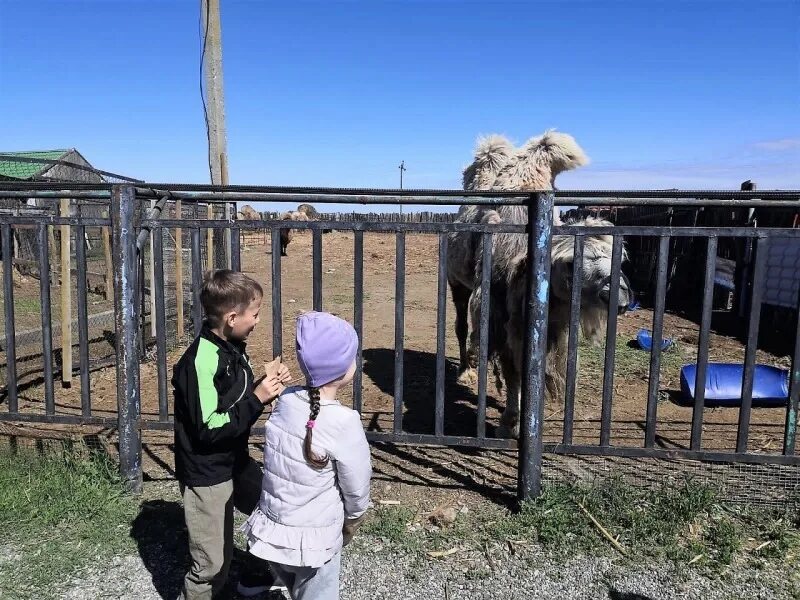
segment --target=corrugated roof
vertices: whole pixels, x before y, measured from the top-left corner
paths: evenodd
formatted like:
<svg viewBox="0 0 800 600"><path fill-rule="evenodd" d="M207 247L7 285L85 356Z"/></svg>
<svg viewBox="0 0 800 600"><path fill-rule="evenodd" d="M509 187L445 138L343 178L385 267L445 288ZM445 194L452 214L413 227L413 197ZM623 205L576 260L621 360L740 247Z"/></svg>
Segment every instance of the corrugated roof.
<svg viewBox="0 0 800 600"><path fill-rule="evenodd" d="M49 169L53 165L31 162L23 162L7 158L5 159L0 159L0 177L4 177L23 180L29 179ZM58 160L65 156L70 150L66 149L55 149L57 150L37 151L11 152L0 152L0 154L17 156L23 158L30 158L46 160Z"/></svg>

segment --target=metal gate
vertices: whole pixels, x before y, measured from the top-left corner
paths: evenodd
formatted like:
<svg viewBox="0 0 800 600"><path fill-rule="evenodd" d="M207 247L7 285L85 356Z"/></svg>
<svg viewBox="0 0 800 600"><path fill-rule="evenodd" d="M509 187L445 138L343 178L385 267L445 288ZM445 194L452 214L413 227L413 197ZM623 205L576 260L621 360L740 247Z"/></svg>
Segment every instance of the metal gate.
<svg viewBox="0 0 800 600"><path fill-rule="evenodd" d="M697 386L691 421L691 439L687 448L669 449L657 447L659 381L669 245L672 237L706 238L705 284L698 338L697 381L704 381L707 370L717 245L720 238L749 238L756 244L756 259L750 286L750 306L761 306L766 253L770 240L777 237L800 241L800 229L777 229L626 226L614 227L552 226L553 206L623 206L784 207L800 198L799 192L560 192L532 193L440 191L353 190L227 186L25 184L1 182L0 198L57 202L62 198L108 202L110 219L46 214L0 214L3 256L7 411L0 412L0 420L118 426L122 474L135 490L141 485L141 429L171 429L166 332L171 324L165 296L165 238L178 231L176 256L183 256L182 239L188 236L191 260L187 320L196 334L203 319L198 296L204 267L201 261L204 230L210 246L214 231L230 231L230 245L222 259L233 269L241 268L241 233L266 229L271 233L272 354L283 353L280 232L288 228L312 232L312 308L323 310L323 231L330 230L353 232L353 323L362 340L364 307L364 233L380 233L394 235L396 271L394 286L394 362L393 423L391 431L368 431L367 436L375 442L519 449L519 499L533 498L540 492L542 452L612 456L678 457L725 462L800 464L795 452L797 407L800 394L800 342L795 341L781 452L758 452L748 447L760 312L753 309L748 316L743 385L735 448L728 452L704 448L702 437L705 406L702 384ZM19 410L17 371L15 320L12 238L15 227L36 227L40 242L39 273L49 273L48 227L71 228L79 241L85 227L110 227L113 259L116 372L116 417L96 414L91 393L85 247L79 242L75 247L81 402L76 410L58 410L55 400L50 277L39 278L43 401L36 409ZM481 280L490 283L492 237L511 234L525 235L528 248L520 434L519 440L496 438L485 434L489 325L481 318L475 436L445 435L445 349L447 304L447 234L460 231L472 233L483 253ZM645 429L641 445L614 444L613 418L617 312L609 309L605 339L599 439L596 444L575 443L573 433L578 362L581 260L588 236L612 236L611 307L622 273L624 236L646 236L658 239L658 262L652 324L653 348L650 355ZM201 219L146 211L152 203L219 204L261 201L289 203L395 205L513 204L527 206L530 218L527 224L360 222ZM406 235L427 234L438 242L435 391L431 400L435 432L423 434L403 430ZM570 328L560 441L545 443L543 432L547 356L551 245L554 236L573 236L574 260L571 275ZM148 353L143 303L148 294L159 407L153 416L142 415L140 365ZM146 289L140 243L152 234L152 284ZM362 347L354 384L354 409L362 409ZM490 286L484 285L481 298L482 316L491 311ZM215 266L208 254L205 267Z"/></svg>

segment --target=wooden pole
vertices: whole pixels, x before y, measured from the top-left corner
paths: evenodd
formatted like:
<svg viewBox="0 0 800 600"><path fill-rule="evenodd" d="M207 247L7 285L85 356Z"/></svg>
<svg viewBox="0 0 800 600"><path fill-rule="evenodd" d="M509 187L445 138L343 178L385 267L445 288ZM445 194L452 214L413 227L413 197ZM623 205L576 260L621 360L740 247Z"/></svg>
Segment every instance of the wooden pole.
<svg viewBox="0 0 800 600"><path fill-rule="evenodd" d="M105 293L104 295L106 300L113 300L113 284L114 278L110 231L110 227L105 226L101 228L101 234L104 252L105 268ZM110 218L110 211L104 211L104 218Z"/></svg>
<svg viewBox="0 0 800 600"><path fill-rule="evenodd" d="M154 293L155 287L155 259L154 254L155 250L154 243L154 234L151 229L150 238L149 278L150 284L150 310L151 332L152 337L155 338L157 333L156 328ZM154 209L156 203L156 199L151 199L151 209Z"/></svg>
<svg viewBox="0 0 800 600"><path fill-rule="evenodd" d="M183 340L185 334L184 327L184 301L183 278L182 230L183 229L179 227L175 229L175 267L176 289L177 327L177 334L178 340ZM182 219L182 201L178 198L175 202L175 219Z"/></svg>
<svg viewBox="0 0 800 600"><path fill-rule="evenodd" d="M203 25L205 47L203 51L203 69L205 89L208 133L208 151L211 181L215 185L227 185L227 143L224 98L220 6L220 0L201 0L201 18ZM227 256L230 265L230 245L226 243L230 238L229 233L226 235L221 233L216 236L218 256ZM208 268L213 269L215 264L211 257L215 255L209 252ZM209 237L213 238L213 231L209 230Z"/></svg>
<svg viewBox="0 0 800 600"><path fill-rule="evenodd" d="M61 239L61 255L60 259L61 269L61 283L60 287L61 293L61 322L65 325L61 328L62 346L62 384L69 387L72 382L72 331L71 282L71 227L67 225L60 225ZM62 198L60 202L60 211L61 217L70 217L70 199Z"/></svg>

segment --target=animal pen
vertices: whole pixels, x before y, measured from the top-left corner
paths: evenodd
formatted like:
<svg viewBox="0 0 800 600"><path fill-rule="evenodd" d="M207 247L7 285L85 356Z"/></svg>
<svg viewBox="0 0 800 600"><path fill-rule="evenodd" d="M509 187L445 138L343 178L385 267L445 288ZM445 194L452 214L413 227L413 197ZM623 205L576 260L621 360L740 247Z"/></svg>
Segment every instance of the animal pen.
<svg viewBox="0 0 800 600"><path fill-rule="evenodd" d="M0 421L82 426L99 425L117 429L121 472L133 490L142 482L142 431L171 429L169 370L180 349L201 327L200 287L204 269L225 264L265 281L265 316L272 335L260 358L282 355L291 364L294 349L286 341L293 316L304 309L332 310L353 321L360 341L351 403L362 413L368 437L374 443L445 446L516 451L518 498L537 497L554 456L658 462L689 470L691 465L732 465L762 482L772 476L795 501L800 483L800 458L796 454L797 407L800 396L800 342L795 329L786 405L764 415L753 408L753 388L758 349L760 310L749 310L742 362L744 369L739 410L722 418L705 406L705 387L697 383L692 406L678 407L664 400L668 369L677 358L661 350L667 319L665 302L670 245L673 239L694 238L705 246L703 295L696 339L687 340L700 383L705 380L711 356L713 292L718 246L723 239L751 239L755 254L748 306L761 307L767 248L777 239L800 241L800 229L634 225L590 227L552 224L553 206L783 207L800 199L799 192L492 192L373 190L148 184L131 185L0 182L0 199L34 199L51 210L0 214L2 242L5 380ZM477 394L453 383L447 278L448 232L471 232L482 251L481 281L491 282L491 242L494 235L525 235L528 243L524 342L520 439L494 437L498 402L490 391L488 314L493 309L490 285L481 286ZM619 387L629 374L621 318L615 309L608 312L604 346L585 347L579 336L583 255L587 235L613 236L610 306L616 307L626 238L653 238L657 249L652 318L644 316L654 338L634 403L642 418L617 418L619 407L633 403ZM528 224L341 220L293 222L270 219L234 220L224 217L231 202L259 202L389 205L514 204L528 206ZM70 318L53 307L54 280L46 276L58 250L48 243L50 227L60 229L63 239L83 240L88 228L108 228L112 265L114 327L94 328L88 308L101 300L91 290L85 243L74 244L75 278L65 269L62 275L76 287L76 339L55 344L57 326L70 329ZM546 406L545 388L552 236L574 237L565 388L557 405ZM39 285L29 290L15 280L11 239L21 227L37 232ZM288 271L294 246L281 258L279 231L288 228L310 233L306 270ZM103 204L110 212L100 216L56 212L63 199ZM79 379L70 391L57 386L57 371L70 371L67 354L77 346ZM215 232L231 231L229 249L210 265L208 259ZM244 251L241 239L255 231L266 231L269 243ZM366 289L365 265L381 276L393 270L392 285L382 280ZM112 354L114 370L92 361L95 352ZM596 394L586 397L583 374L598 382ZM369 343L371 331L384 331L386 347ZM33 330L31 312L41 329L35 336L20 331L22 321ZM770 446L753 440L765 430L771 437ZM420 271L420 290L408 297ZM36 310L26 312L24 301L36 302ZM325 229L335 234L322 244Z"/></svg>

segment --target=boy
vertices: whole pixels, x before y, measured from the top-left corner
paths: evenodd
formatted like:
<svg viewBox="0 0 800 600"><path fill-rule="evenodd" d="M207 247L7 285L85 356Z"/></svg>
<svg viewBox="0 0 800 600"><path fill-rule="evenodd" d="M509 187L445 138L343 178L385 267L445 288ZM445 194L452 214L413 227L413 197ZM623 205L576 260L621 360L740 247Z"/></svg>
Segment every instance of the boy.
<svg viewBox="0 0 800 600"><path fill-rule="evenodd" d="M182 596L185 600L210 599L218 595L225 585L233 551L233 507L249 515L258 503L261 489L262 470L248 454L248 440L251 428L268 404L277 397L291 377L285 365L281 365L277 375L256 382L245 350L247 338L258 323L263 291L256 281L238 272L220 270L206 274L200 297L205 316L202 331L175 366L172 383L174 389L175 413L174 423L176 476L180 485L189 540L191 567L184 580ZM261 578L254 573L243 573L238 592L244 595L253 595L276 588L273 577L266 572Z"/></svg>

